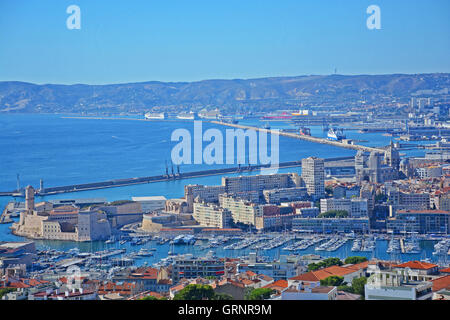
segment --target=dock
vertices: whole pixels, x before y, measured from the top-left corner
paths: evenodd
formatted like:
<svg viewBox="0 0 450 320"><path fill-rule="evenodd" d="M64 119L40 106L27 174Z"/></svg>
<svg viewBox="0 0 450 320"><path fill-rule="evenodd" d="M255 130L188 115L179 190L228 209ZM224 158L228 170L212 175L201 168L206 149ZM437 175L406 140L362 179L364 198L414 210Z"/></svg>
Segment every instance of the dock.
<svg viewBox="0 0 450 320"><path fill-rule="evenodd" d="M369 147L355 144L350 144L311 136L298 134L284 131L276 131L269 129L262 128L242 125L224 122L216 121L211 121L211 123L226 126L242 129L246 130L246 129L275 134L288 137L307 141L315 143L331 145L333 146L355 150L359 150L367 152L385 153L385 149Z"/></svg>
<svg viewBox="0 0 450 320"><path fill-rule="evenodd" d="M214 169L174 174L119 179L105 181L71 185L43 188L45 189L35 191L37 196L43 196L66 193L94 190L143 184L169 181L227 174L237 174L247 172L251 172L259 169L270 168L270 165L249 165L236 167ZM350 156L351 157L340 157L324 159L325 163L325 167L336 167L349 168L354 167L354 157ZM284 168L301 167L301 160L297 161L283 162L278 164L278 168ZM21 193L16 190L9 192L1 192L0 196L13 196L24 197Z"/></svg>

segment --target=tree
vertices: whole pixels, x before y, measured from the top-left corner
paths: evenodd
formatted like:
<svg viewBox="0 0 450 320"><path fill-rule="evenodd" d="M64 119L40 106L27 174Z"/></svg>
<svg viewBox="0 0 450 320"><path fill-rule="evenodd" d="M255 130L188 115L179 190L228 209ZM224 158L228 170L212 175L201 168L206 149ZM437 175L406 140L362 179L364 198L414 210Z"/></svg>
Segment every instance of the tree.
<svg viewBox="0 0 450 320"><path fill-rule="evenodd" d="M129 200L115 200L117 201L110 202L109 205L116 206L122 205L125 204L132 203L135 201Z"/></svg>
<svg viewBox="0 0 450 320"><path fill-rule="evenodd" d="M222 293L215 293L213 289L210 285L190 284L181 290L174 296L173 300L232 300L233 298L231 295Z"/></svg>
<svg viewBox="0 0 450 320"><path fill-rule="evenodd" d="M328 258L316 263L312 263L308 265L308 271L313 271L328 267L335 265L341 266L343 264L341 260L338 258Z"/></svg>
<svg viewBox="0 0 450 320"><path fill-rule="evenodd" d="M361 298L364 299L365 295L365 284L367 283L367 279L366 277L363 277L359 278L353 278L351 286L347 285L344 285L338 286L338 290L349 292L355 294L361 295Z"/></svg>
<svg viewBox="0 0 450 320"><path fill-rule="evenodd" d="M387 196L384 194L377 194L375 197L375 202L377 203L381 203L385 202L389 200Z"/></svg>
<svg viewBox="0 0 450 320"><path fill-rule="evenodd" d="M320 284L323 286L339 286L344 282L344 278L340 276L330 276L322 280L320 280Z"/></svg>
<svg viewBox="0 0 450 320"><path fill-rule="evenodd" d="M229 295L231 294L221 293L215 293L215 295L212 300L233 300L233 296Z"/></svg>
<svg viewBox="0 0 450 320"><path fill-rule="evenodd" d="M167 300L167 298L163 297L162 298L158 298L154 296L150 295L147 296L140 299L141 300Z"/></svg>
<svg viewBox="0 0 450 320"><path fill-rule="evenodd" d="M343 218L348 217L348 212L345 210L331 210L327 211L318 215L319 218Z"/></svg>
<svg viewBox="0 0 450 320"><path fill-rule="evenodd" d="M353 292L362 296L363 298L365 295L365 284L367 283L367 279L366 277L363 277L359 278L355 278L352 280L352 284Z"/></svg>
<svg viewBox="0 0 450 320"><path fill-rule="evenodd" d="M356 264L364 262L368 260L366 257L356 256L350 256L352 257L347 257L344 261L345 264Z"/></svg>
<svg viewBox="0 0 450 320"><path fill-rule="evenodd" d="M267 288L257 288L259 289L254 289L247 293L245 297L246 300L261 300L268 299L274 291L273 289Z"/></svg>
<svg viewBox="0 0 450 320"><path fill-rule="evenodd" d="M190 284L181 290L174 296L174 300L211 300L216 296L212 287L208 285L196 284Z"/></svg>
<svg viewBox="0 0 450 320"><path fill-rule="evenodd" d="M0 291L0 298L1 298L5 295L11 292L16 291L16 289L14 288L1 288Z"/></svg>

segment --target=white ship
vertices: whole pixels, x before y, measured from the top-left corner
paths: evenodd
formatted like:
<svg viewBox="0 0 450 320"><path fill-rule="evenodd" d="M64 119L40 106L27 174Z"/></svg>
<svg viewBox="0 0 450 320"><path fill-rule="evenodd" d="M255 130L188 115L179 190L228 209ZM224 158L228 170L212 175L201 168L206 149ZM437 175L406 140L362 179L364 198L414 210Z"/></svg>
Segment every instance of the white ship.
<svg viewBox="0 0 450 320"><path fill-rule="evenodd" d="M181 114L177 115L177 119L186 120L193 120L197 119L197 114L193 112L189 112L191 113L179 113Z"/></svg>
<svg viewBox="0 0 450 320"><path fill-rule="evenodd" d="M327 136L329 140L338 141L339 141L346 138L347 137L343 134L343 130L342 129L338 129L330 128L328 132Z"/></svg>
<svg viewBox="0 0 450 320"><path fill-rule="evenodd" d="M151 113L149 112L145 114L145 119L154 120L164 120L166 118L166 114L164 113Z"/></svg>

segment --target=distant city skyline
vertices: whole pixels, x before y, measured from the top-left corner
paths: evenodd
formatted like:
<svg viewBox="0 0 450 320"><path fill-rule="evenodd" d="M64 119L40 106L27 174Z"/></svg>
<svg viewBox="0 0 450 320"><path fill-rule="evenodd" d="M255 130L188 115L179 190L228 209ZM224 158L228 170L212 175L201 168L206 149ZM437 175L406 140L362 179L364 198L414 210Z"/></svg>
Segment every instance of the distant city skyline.
<svg viewBox="0 0 450 320"><path fill-rule="evenodd" d="M188 2L177 0L169 2L151 1L117 2L76 0L64 1L33 0L29 1L1 1L0 10L0 81L20 81L36 83L75 84L107 84L151 81L174 82L188 82L212 79L247 79L267 77L338 74L348 75L367 74L389 74L450 73L450 21L448 17L450 2L445 0L425 1L347 0L344 5L335 1L238 1L214 2L201 0ZM371 4L379 6L381 13L381 29L369 30L365 22L370 15L366 11ZM80 30L67 28L67 19L72 15L65 11L72 5L79 6L81 15Z"/></svg>

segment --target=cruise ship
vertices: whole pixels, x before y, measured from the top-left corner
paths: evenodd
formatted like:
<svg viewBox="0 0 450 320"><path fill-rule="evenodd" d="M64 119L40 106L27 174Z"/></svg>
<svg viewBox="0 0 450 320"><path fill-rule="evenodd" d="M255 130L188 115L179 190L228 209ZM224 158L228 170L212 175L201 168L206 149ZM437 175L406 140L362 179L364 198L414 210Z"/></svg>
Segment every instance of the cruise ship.
<svg viewBox="0 0 450 320"><path fill-rule="evenodd" d="M179 113L181 114L177 115L177 119L186 120L193 120L197 119L197 114L193 112L189 112L191 113Z"/></svg>
<svg viewBox="0 0 450 320"><path fill-rule="evenodd" d="M329 140L338 141L339 141L346 138L347 137L343 134L343 130L342 129L330 128L328 132L327 136Z"/></svg>
<svg viewBox="0 0 450 320"><path fill-rule="evenodd" d="M166 114L164 113L151 113L149 112L145 114L145 119L152 120L164 120L166 118Z"/></svg>

